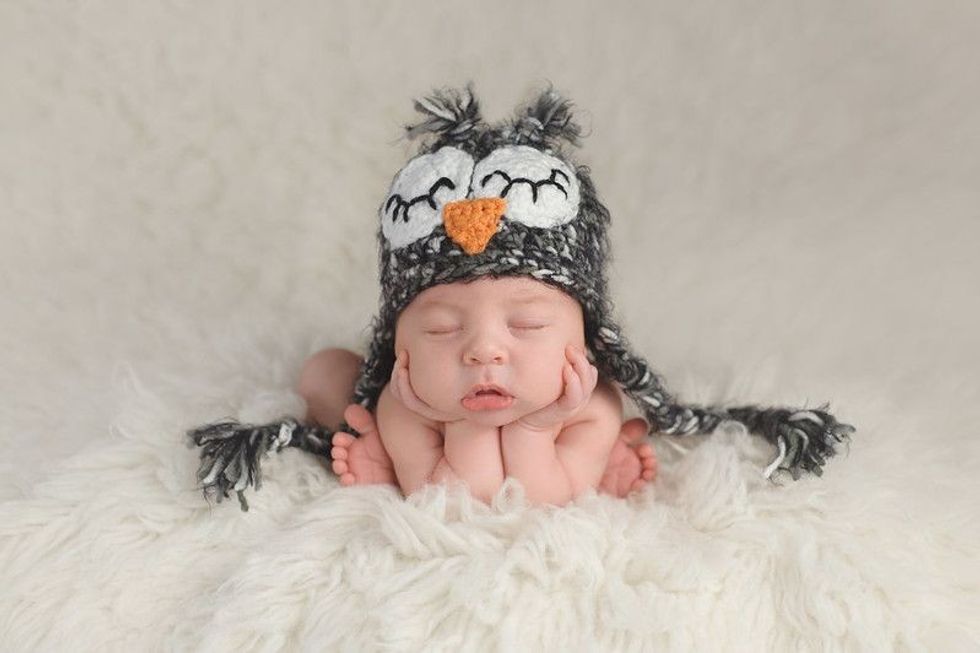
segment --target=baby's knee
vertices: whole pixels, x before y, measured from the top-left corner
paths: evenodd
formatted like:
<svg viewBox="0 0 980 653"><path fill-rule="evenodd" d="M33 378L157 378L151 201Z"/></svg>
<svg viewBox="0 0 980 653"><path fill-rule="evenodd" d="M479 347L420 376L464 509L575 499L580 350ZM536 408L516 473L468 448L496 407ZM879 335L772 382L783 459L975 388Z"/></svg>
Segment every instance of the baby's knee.
<svg viewBox="0 0 980 653"><path fill-rule="evenodd" d="M362 363L362 358L352 351L338 348L328 348L317 352L308 358L304 363L300 373L297 388L300 395L307 399L314 394L323 392L325 384L330 385L339 381L346 385L349 379L356 379Z"/></svg>

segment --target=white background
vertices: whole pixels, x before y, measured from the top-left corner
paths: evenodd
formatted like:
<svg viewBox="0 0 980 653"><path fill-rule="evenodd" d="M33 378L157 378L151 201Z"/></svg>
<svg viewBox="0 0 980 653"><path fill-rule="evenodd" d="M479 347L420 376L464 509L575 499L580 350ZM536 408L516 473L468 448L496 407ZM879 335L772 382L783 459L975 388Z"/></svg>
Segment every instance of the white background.
<svg viewBox="0 0 980 653"><path fill-rule="evenodd" d="M473 81L487 120L503 119L549 81L575 102L587 136L577 159L591 166L600 195L613 214L611 283L625 333L683 398L815 405L827 399L841 418L859 427L849 465L862 465L862 447L902 447L910 481L943 473L936 467L917 472L924 450L963 470L977 464L978 374L980 199L980 76L976 75L979 8L975 3L765 2L541 3L224 3L0 3L0 373L0 496L16 496L52 461L105 437L126 400L118 391L121 370L133 370L150 386L208 387L210 400L232 392L243 369L287 388L306 356L324 345L362 349L377 301L375 212L393 175L413 151L400 129L415 118L410 100L436 87ZM217 416L194 414L188 403L187 422Z"/></svg>

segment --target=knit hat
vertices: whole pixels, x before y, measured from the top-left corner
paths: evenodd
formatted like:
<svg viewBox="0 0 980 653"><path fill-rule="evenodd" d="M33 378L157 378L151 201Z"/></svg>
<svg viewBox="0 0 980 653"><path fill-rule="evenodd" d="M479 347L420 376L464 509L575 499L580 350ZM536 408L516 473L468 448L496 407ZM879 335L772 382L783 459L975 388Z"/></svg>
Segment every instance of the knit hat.
<svg viewBox="0 0 980 653"><path fill-rule="evenodd" d="M681 404L666 392L662 378L632 349L615 320L607 291L606 264L609 254L609 213L598 198L587 167L572 163L566 148L579 145L580 127L572 120L571 103L549 88L511 120L494 125L484 124L470 86L462 90L440 90L414 104L424 120L407 128L408 137L425 137L421 151L397 173L379 209L378 248L381 292L379 310L372 324L372 338L351 400L373 410L395 364L395 325L400 312L422 291L436 285L489 277L526 276L550 285L576 298L583 310L585 338L601 377L614 382L633 400L655 432L678 435L711 433L722 420L736 420L777 447L779 452L763 474L768 479L778 470L787 470L795 480L805 471L820 475L825 462L855 429L820 408L705 407ZM188 432L192 442L204 448L198 477L206 494L222 498L233 488L247 510L242 491L249 485L260 486L258 460L264 452L294 446L329 457L331 430L288 418L261 427L225 421ZM344 422L340 430L357 433Z"/></svg>

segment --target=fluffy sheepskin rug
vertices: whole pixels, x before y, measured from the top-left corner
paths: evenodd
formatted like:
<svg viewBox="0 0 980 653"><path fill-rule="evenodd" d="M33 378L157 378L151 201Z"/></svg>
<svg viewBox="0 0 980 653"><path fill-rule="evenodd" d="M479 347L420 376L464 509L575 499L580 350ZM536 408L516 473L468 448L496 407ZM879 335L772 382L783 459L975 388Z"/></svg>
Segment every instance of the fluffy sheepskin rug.
<svg viewBox="0 0 980 653"><path fill-rule="evenodd" d="M0 639L0 651L715 651L980 651L980 399L977 297L979 222L976 3L697 3L457 2L367 3L121 2L42 3L0 2ZM292 389L304 358L321 347L361 347L376 303L376 211L387 185L414 149L398 139L416 96L473 79L488 121L506 118L549 79L575 103L587 138L580 153L613 217L611 289L625 332L678 396L693 403L821 404L857 428L849 455L830 460L823 478L762 480L773 449L729 423L707 438L655 438L661 474L644 492L627 500L591 495L561 509L527 508L517 485L507 485L490 507L435 487L405 500L392 487L341 488L322 462L292 449L265 461L262 490L250 493L247 514L232 500L209 506L196 488L197 452L184 445L185 430L226 416L252 422L305 411Z"/></svg>
<svg viewBox="0 0 980 653"><path fill-rule="evenodd" d="M898 500L902 476L886 473L905 459L881 441L890 434L885 424L864 431L847 456L832 460L824 477L775 486L759 474L773 452L734 423L725 423L714 435L697 441L657 439L662 472L652 487L625 500L591 494L562 509L527 507L519 484L509 480L490 507L443 487L431 487L405 500L393 487L342 488L319 460L293 449L266 460L264 488L250 495L251 510L244 514L233 499L209 507L194 487L196 452L184 447L178 387L149 389L130 373L125 411L115 425L117 435L70 458L26 496L0 506L0 565L5 583L0 598L0 636L4 650L469 650L953 650L970 644L977 575L962 533L975 532L976 509L913 519ZM253 420L302 409L302 400L287 389L271 387L243 399L237 416Z"/></svg>

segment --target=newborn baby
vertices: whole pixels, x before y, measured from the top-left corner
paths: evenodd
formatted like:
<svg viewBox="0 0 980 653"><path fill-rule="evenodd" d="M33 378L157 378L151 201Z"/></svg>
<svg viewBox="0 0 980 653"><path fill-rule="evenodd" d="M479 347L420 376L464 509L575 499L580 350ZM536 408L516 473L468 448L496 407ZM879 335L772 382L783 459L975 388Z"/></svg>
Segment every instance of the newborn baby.
<svg viewBox="0 0 980 653"><path fill-rule="evenodd" d="M396 363L390 380L381 392L374 417L362 405L350 404L342 415L362 435L358 439L339 430L333 437L332 464L342 484L397 483L406 496L429 483L464 482L473 495L488 503L508 475L522 482L529 502L563 505L591 487L620 497L640 488L655 475L655 459L651 446L641 442L648 428L640 417L623 423L622 401L614 385L598 378L598 370L586 359L582 308L573 297L547 284L526 277L482 278L471 281L436 285L420 293L398 316L395 339ZM339 421L339 410L353 389L356 356L343 350L326 350L311 357L301 375L299 393L308 401L309 419L330 427Z"/></svg>

